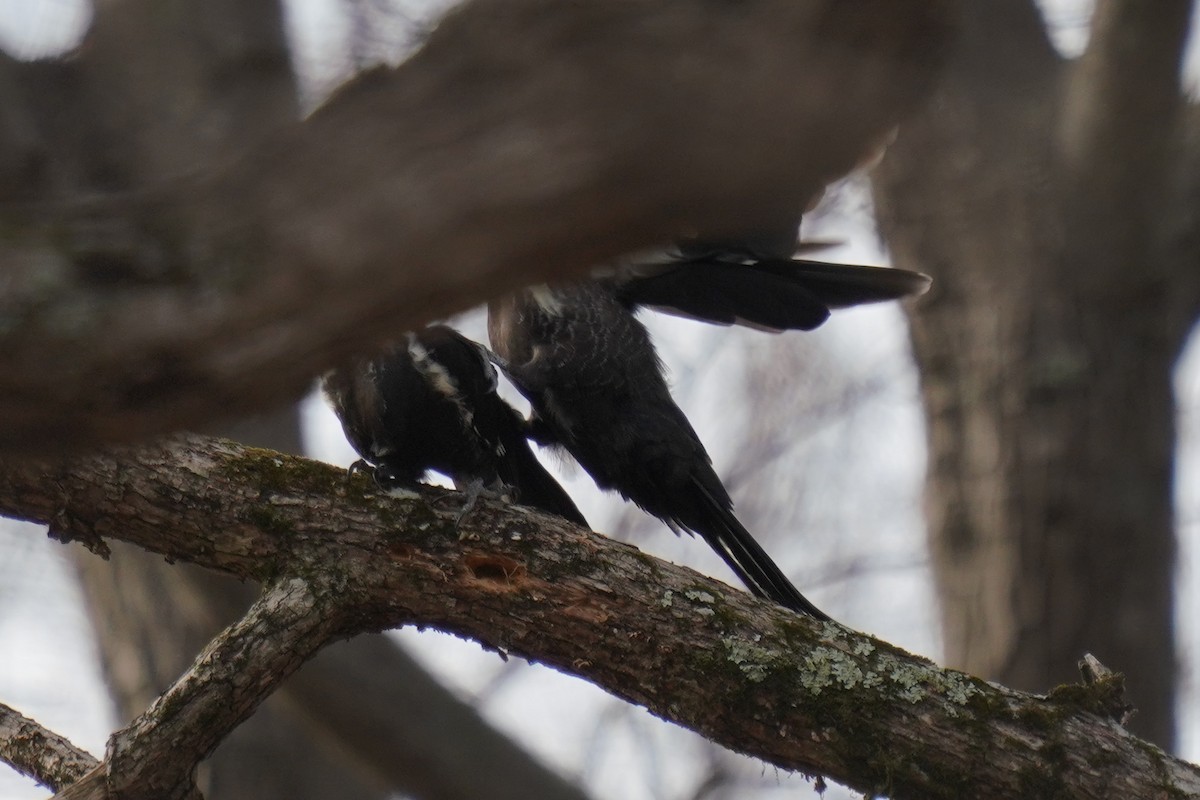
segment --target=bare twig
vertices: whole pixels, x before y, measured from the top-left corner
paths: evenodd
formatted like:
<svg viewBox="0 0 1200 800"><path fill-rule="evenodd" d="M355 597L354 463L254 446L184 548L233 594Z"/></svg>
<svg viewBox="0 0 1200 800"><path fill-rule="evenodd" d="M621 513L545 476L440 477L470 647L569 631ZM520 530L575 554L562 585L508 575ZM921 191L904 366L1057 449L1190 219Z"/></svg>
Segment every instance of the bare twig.
<svg viewBox="0 0 1200 800"><path fill-rule="evenodd" d="M1108 692L1108 698L1104 705L1109 716L1124 727L1136 713L1135 707L1126 700L1124 676L1113 671L1104 665L1091 653L1085 653L1078 665L1085 684L1092 687L1098 687Z"/></svg>

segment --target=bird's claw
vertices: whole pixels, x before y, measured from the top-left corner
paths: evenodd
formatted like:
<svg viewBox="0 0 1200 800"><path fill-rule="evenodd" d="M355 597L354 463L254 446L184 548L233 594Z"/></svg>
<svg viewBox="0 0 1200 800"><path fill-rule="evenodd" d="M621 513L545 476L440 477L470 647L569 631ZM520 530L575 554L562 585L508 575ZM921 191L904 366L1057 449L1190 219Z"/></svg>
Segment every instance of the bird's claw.
<svg viewBox="0 0 1200 800"><path fill-rule="evenodd" d="M364 459L360 458L353 462L347 469L346 476L347 480L352 479L358 473L362 472L373 476L375 472L375 468L368 462Z"/></svg>
<svg viewBox="0 0 1200 800"><path fill-rule="evenodd" d="M461 529L461 525L467 517L474 509L480 497L485 496L489 498L508 502L512 502L502 488L486 488L482 479L476 478L463 484L458 487L465 497L465 501L455 517L454 526L460 540L466 539L466 535Z"/></svg>
<svg viewBox="0 0 1200 800"><path fill-rule="evenodd" d="M471 487L464 492L466 499L455 518L454 527L460 541L465 539L465 534L461 529L461 525L469 513L473 510L482 491L482 483L472 482Z"/></svg>

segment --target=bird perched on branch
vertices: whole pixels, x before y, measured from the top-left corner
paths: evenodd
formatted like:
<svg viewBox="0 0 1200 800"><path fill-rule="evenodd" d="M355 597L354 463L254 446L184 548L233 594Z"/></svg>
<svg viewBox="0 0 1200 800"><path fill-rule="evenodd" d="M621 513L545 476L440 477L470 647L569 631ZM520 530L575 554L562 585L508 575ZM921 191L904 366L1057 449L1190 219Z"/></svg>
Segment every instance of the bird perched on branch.
<svg viewBox="0 0 1200 800"><path fill-rule="evenodd" d="M926 290L930 280L918 272L767 257L752 249L692 242L681 245L675 259L617 267L606 276L568 285L534 287L489 304L489 338L504 371L532 405L530 432L539 442L564 447L603 489L616 491L674 529L700 535L755 594L819 619L829 619L797 590L734 515L732 501L713 468L707 450L669 392L661 363L645 328L634 315L640 305L720 324L743 324L772 330L811 329L823 323L832 308L896 298Z"/></svg>
<svg viewBox="0 0 1200 800"><path fill-rule="evenodd" d="M449 477L469 498L458 519L468 513L481 491L495 492L518 503L541 509L587 528L587 522L567 494L538 461L525 437L523 417L496 394L497 376L484 348L445 326L432 326L406 334L403 340L374 358L363 358L323 375L322 387L360 461L350 469L368 469L381 487L413 485L431 469Z"/></svg>

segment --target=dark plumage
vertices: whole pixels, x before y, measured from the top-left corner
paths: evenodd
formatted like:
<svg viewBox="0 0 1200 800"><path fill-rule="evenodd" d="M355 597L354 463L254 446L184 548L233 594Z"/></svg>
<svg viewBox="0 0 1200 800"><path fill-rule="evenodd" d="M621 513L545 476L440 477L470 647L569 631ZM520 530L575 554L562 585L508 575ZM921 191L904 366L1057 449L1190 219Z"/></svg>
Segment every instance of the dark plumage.
<svg viewBox="0 0 1200 800"><path fill-rule="evenodd" d="M619 266L607 282L627 308L643 306L716 324L739 324L772 331L814 329L827 320L831 309L891 300L925 292L932 281L926 275L906 270L834 263L790 257L796 246L793 234L789 255L781 255L778 241L764 255L765 237L746 247L692 241L680 244L677 252L662 259Z"/></svg>
<svg viewBox="0 0 1200 800"><path fill-rule="evenodd" d="M825 320L831 307L893 298L925 289L929 279L912 272L779 259L760 261L723 249L665 262L618 269L611 276L559 287L536 287L489 304L489 337L505 371L534 407L530 430L542 440L560 445L573 455L601 488L616 491L676 529L701 535L755 594L823 620L829 618L801 595L733 514L732 503L695 431L670 395L660 362L644 326L634 316L637 306L648 305L715 323L743 323L771 329L811 329Z"/></svg>
<svg viewBox="0 0 1200 800"><path fill-rule="evenodd" d="M483 488L508 496L515 502L548 511L585 527L587 522L566 493L538 461L524 435L524 420L496 394L496 374L485 349L445 326L432 326L407 334L403 340L376 357L359 359L349 366L328 372L322 379L323 389L341 423L347 438L382 486L414 484L431 469L447 476L471 496L468 507Z"/></svg>

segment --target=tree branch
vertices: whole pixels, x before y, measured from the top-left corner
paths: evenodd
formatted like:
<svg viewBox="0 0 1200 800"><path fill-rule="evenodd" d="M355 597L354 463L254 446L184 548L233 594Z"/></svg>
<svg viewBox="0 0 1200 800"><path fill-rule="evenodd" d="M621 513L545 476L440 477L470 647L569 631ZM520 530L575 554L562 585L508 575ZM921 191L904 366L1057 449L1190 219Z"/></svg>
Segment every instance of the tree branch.
<svg viewBox="0 0 1200 800"><path fill-rule="evenodd" d="M65 800L112 797L128 800L198 796L192 781L195 767L288 676L332 638L342 622L338 612L344 608L330 598L337 590L293 577L270 583L244 617L217 637L197 659L196 663L139 718L111 738L104 767L58 795Z"/></svg>
<svg viewBox="0 0 1200 800"><path fill-rule="evenodd" d="M578 272L601 259L664 240L690 226L725 232L797 212L813 192L850 169L926 91L947 41L955 3L945 0L753 0L728 5L690 0L562 3L545 0L475 0L449 16L410 62L361 77L310 119L221 155L184 178L170 157L147 159L148 168L171 161L127 190L87 186L53 205L0 209L0 218L18 219L20 236L0 238L0 260L8 271L0 308L0 451L28 453L118 441L262 408L295 397L331 362L401 330L523 284ZM135 69L80 104L111 126L104 97L140 97ZM178 107L179 125L151 127L162 136L208 120L209 105ZM105 71L120 55L83 54L80 69ZM181 147L153 141L139 149L176 154ZM88 119L67 115L67 122L88 131Z"/></svg>
<svg viewBox="0 0 1200 800"><path fill-rule="evenodd" d="M104 454L60 466L0 465L0 508L17 517L46 521L59 536L120 538L162 554L246 576L272 579L275 587L292 586L288 575L339 588L333 598L315 590L322 603L337 603L324 629L313 626L303 640L406 624L430 625L574 674L722 744L790 769L821 773L866 792L884 792L896 797L1106 797L1117 779L1129 797L1164 791L1200 797L1200 770L1133 738L1110 719L1114 686L1060 689L1046 699L1014 692L920 660L875 639L791 614L710 579L643 555L634 549L518 507L485 503L455 532L456 507L437 501L452 494L428 488L415 500L376 496L367 480L312 462L198 437L183 437L142 449ZM185 714L176 703L158 703L156 713ZM259 676L245 692L267 691Z"/></svg>
<svg viewBox="0 0 1200 800"><path fill-rule="evenodd" d="M294 727L297 718L314 737L352 755L352 761L381 784L407 796L445 800L522 800L532 794L541 800L587 800L583 791L547 767L482 718L478 710L441 685L390 637L363 635L324 650L288 679L272 699L285 703ZM162 565L192 587L219 619L235 619L253 599L251 585L232 593L221 576ZM117 573L111 580L128 581L130 577ZM464 768L463 753L469 753L469 769ZM94 564L96 573L107 568L108 564Z"/></svg>
<svg viewBox="0 0 1200 800"><path fill-rule="evenodd" d="M85 774L99 764L95 758L63 737L45 728L6 705L0 703L0 759L22 774L55 791L79 781Z"/></svg>
<svg viewBox="0 0 1200 800"><path fill-rule="evenodd" d="M427 673L392 637L366 634L326 648L284 683L247 722L230 736L198 774L201 786L259 784L262 759L277 757L306 760L269 780L285 794L320 798L343 787L342 795L364 797L372 792L444 800L524 800L532 795L542 800L586 800L583 792L487 722L473 703L461 699ZM259 587L235 582L228 576L188 565L181 568L131 546L114 547L110 563L77 552L81 576L90 588L86 604L107 632L104 641L112 659L160 626L170 628L169 636L152 635L152 651L142 655L151 675L112 674L126 688L121 706L131 718L146 708L148 684L162 689L176 678L214 633L243 614L254 600ZM295 454L301 452L298 409L292 408L212 433L250 445ZM173 613L167 618L137 600L160 597L163 582L169 584ZM323 776L322 764L341 763L340 775ZM250 750L243 759L230 753L230 749ZM114 612L128 621L114 626ZM144 617L140 632L137 618Z"/></svg>

